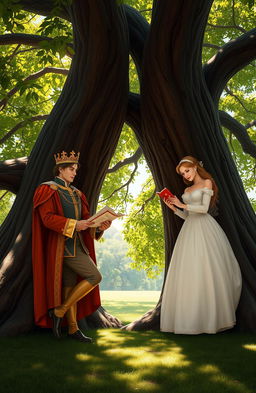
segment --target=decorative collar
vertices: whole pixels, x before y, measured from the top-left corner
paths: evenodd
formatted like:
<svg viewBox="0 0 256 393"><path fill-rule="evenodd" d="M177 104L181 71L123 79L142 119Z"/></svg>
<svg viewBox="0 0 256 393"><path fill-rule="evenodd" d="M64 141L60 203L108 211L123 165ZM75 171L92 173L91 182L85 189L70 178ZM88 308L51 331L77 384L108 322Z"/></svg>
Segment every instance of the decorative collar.
<svg viewBox="0 0 256 393"><path fill-rule="evenodd" d="M70 188L70 183L68 183L64 180L57 176L56 176L54 180L56 183L64 187L69 188Z"/></svg>

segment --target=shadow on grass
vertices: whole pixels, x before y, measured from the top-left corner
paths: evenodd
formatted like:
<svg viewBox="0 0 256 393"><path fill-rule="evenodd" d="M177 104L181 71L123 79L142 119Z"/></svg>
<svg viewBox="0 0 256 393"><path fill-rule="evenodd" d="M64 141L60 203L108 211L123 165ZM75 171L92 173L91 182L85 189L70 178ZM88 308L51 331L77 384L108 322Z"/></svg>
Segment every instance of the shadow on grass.
<svg viewBox="0 0 256 393"><path fill-rule="evenodd" d="M94 344L84 344L65 338L57 341L48 330L14 338L0 338L1 354L1 378L0 391L7 393L46 393L88 392L95 393L101 392L108 393L152 392L159 393L202 393L255 393L256 387L255 365L256 361L256 338L252 335L244 335L233 332L216 335L184 336L149 331L145 332L129 332L118 330L101 330L85 332L94 338Z"/></svg>

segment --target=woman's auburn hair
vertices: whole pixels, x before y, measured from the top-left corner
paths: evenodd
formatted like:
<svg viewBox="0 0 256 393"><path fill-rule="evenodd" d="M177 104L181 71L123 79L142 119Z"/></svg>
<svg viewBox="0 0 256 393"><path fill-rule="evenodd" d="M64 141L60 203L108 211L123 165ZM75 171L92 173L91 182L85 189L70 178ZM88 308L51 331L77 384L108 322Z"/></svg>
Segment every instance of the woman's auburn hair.
<svg viewBox="0 0 256 393"><path fill-rule="evenodd" d="M179 163L176 168L176 172L180 175L181 175L180 171L180 167L182 166L187 167L192 167L196 166L197 170L197 172L201 178L211 180L212 184L213 195L211 199L210 205L211 207L215 205L218 199L218 188L211 174L205 170L205 169L195 157L191 156L186 156L181 159L181 161L186 160L193 161L191 162L186 161L184 162L179 162ZM184 183L188 185L190 185L193 183L183 178Z"/></svg>

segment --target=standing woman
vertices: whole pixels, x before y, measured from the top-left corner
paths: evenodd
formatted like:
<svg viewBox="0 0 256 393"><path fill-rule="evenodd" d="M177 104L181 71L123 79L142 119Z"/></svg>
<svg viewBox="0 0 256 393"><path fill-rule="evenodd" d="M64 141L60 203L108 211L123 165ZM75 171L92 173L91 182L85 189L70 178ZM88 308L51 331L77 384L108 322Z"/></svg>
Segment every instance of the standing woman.
<svg viewBox="0 0 256 393"><path fill-rule="evenodd" d="M239 301L242 282L240 268L225 233L213 217L208 213L209 207L214 207L218 194L218 190L213 178L193 156L186 156L181 160L176 168L177 173L182 176L185 183L189 185L182 196L183 203L176 197L165 200L166 205L177 215L185 220L178 237L174 248L165 284L162 301L161 311L160 330L166 332L173 332L177 334L187 334L214 333L232 328L236 322L235 312Z"/></svg>

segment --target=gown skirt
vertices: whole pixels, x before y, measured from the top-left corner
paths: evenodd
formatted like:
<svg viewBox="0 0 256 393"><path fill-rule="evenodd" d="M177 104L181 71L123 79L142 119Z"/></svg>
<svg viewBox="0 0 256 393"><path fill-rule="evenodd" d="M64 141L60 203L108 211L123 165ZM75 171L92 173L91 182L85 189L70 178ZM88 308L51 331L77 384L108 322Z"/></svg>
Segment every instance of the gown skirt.
<svg viewBox="0 0 256 393"><path fill-rule="evenodd" d="M212 333L232 328L236 322L235 312L240 298L242 280L239 266L229 242L223 230L211 215L189 211L178 237L174 248L164 288L161 309L160 330L166 332L173 332L179 334L191 334Z"/></svg>

